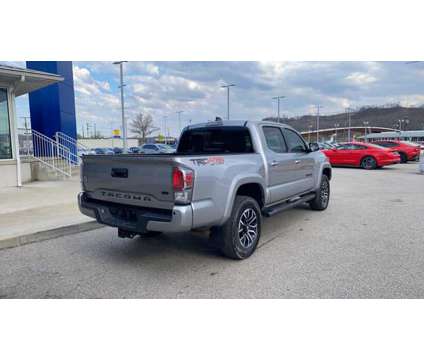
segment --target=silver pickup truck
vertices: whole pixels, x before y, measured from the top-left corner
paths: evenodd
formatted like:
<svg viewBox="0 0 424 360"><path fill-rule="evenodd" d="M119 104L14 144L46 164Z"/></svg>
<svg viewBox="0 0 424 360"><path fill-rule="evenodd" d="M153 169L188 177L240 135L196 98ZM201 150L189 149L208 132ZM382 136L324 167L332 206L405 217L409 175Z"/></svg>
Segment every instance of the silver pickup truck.
<svg viewBox="0 0 424 360"><path fill-rule="evenodd" d="M270 122L236 121L217 121L186 127L183 131L175 154L145 155L141 154L95 155L83 156L81 171L82 191L78 198L80 211L101 223L117 228L120 237L146 236L160 232L180 232L198 229L210 229L211 240L215 242L226 256L236 259L248 258L255 250L261 235L262 216L270 216L302 203L308 203L313 210L325 210L329 202L332 169L325 155L319 151L317 143L307 144L300 134L287 125Z"/></svg>

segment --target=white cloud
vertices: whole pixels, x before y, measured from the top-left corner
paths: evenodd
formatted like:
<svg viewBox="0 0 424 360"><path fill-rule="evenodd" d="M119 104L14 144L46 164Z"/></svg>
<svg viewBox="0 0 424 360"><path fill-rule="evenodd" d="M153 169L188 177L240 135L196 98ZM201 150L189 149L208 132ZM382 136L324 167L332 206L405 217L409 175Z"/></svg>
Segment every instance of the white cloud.
<svg viewBox="0 0 424 360"><path fill-rule="evenodd" d="M367 85L373 83L378 80L377 79L377 78L370 74L357 72L355 72L350 74L344 78L348 81L360 86L365 85Z"/></svg>
<svg viewBox="0 0 424 360"><path fill-rule="evenodd" d="M110 84L106 81L98 81L93 78L90 72L87 68L80 67L78 66L74 66L73 71L74 78L75 90L84 94L85 95L98 95L105 91L110 91Z"/></svg>
<svg viewBox="0 0 424 360"><path fill-rule="evenodd" d="M281 113L292 116L303 115L310 110L315 113L314 104L321 104L323 114L343 111L345 107L351 107L398 102L411 105L421 105L424 101L421 94L423 67L419 64L408 66L403 63L383 62L127 62L124 67L126 113L130 122L137 112L144 111L151 113L157 127L163 123L163 116L167 115L171 133L175 135L178 131L176 111L183 110L183 123L193 118L193 123L210 120L217 116L226 116L226 91L219 86L224 82L232 82L238 85L231 89L231 110L232 118L245 119L259 119L276 114L276 102L271 98L277 95L287 95L281 104ZM120 123L119 68L109 62L74 63L74 70L78 121L96 121L98 130L102 127L109 129L112 122L116 128Z"/></svg>

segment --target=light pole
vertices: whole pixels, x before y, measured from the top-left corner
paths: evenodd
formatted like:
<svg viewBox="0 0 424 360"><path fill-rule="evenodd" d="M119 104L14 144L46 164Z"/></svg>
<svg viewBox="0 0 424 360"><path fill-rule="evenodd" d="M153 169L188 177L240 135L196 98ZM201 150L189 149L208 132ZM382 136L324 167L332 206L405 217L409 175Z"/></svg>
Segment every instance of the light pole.
<svg viewBox="0 0 424 360"><path fill-rule="evenodd" d="M128 61L116 61L118 62L113 62L114 65L119 65L120 69L120 85L119 87L121 91L121 106L122 126L123 150L123 153L127 153L128 148L127 141L127 126L125 117L124 106L124 86L126 86L123 81L123 64Z"/></svg>
<svg viewBox="0 0 424 360"><path fill-rule="evenodd" d="M319 129L320 123L319 125L320 115L320 110L322 107L322 106L318 104L319 105L316 105L317 110L316 125L317 134L316 135L316 141L319 142Z"/></svg>
<svg viewBox="0 0 424 360"><path fill-rule="evenodd" d="M277 96L272 98L273 100L277 100L277 113L278 117L277 118L279 124L280 122L280 99L284 99L286 97L284 96Z"/></svg>
<svg viewBox="0 0 424 360"><path fill-rule="evenodd" d="M178 114L178 119L179 133L181 133L181 113L185 112L183 111L180 110L180 111L175 112Z"/></svg>
<svg viewBox="0 0 424 360"><path fill-rule="evenodd" d="M237 86L234 84L229 84L221 86L221 88L226 88L227 90L227 120L230 120L230 87Z"/></svg>

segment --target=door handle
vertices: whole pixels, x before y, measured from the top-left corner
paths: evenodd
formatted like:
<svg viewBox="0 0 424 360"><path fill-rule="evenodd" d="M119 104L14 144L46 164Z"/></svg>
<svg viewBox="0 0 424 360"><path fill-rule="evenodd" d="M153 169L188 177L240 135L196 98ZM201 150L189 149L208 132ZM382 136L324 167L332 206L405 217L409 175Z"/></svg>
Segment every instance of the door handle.
<svg viewBox="0 0 424 360"><path fill-rule="evenodd" d="M279 164L279 162L275 160L273 160L270 165L273 167L280 165Z"/></svg>
<svg viewBox="0 0 424 360"><path fill-rule="evenodd" d="M302 161L300 160L295 160L294 163L296 164L298 164Z"/></svg>

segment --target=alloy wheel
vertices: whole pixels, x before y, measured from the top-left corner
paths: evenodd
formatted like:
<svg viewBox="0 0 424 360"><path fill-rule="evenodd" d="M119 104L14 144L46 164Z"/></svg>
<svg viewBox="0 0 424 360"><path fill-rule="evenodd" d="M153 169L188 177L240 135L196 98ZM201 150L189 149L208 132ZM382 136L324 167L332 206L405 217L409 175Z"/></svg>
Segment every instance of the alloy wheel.
<svg viewBox="0 0 424 360"><path fill-rule="evenodd" d="M246 249L250 247L256 241L258 234L258 221L257 216L255 210L251 208L245 209L240 217L238 228L238 235L240 243Z"/></svg>

